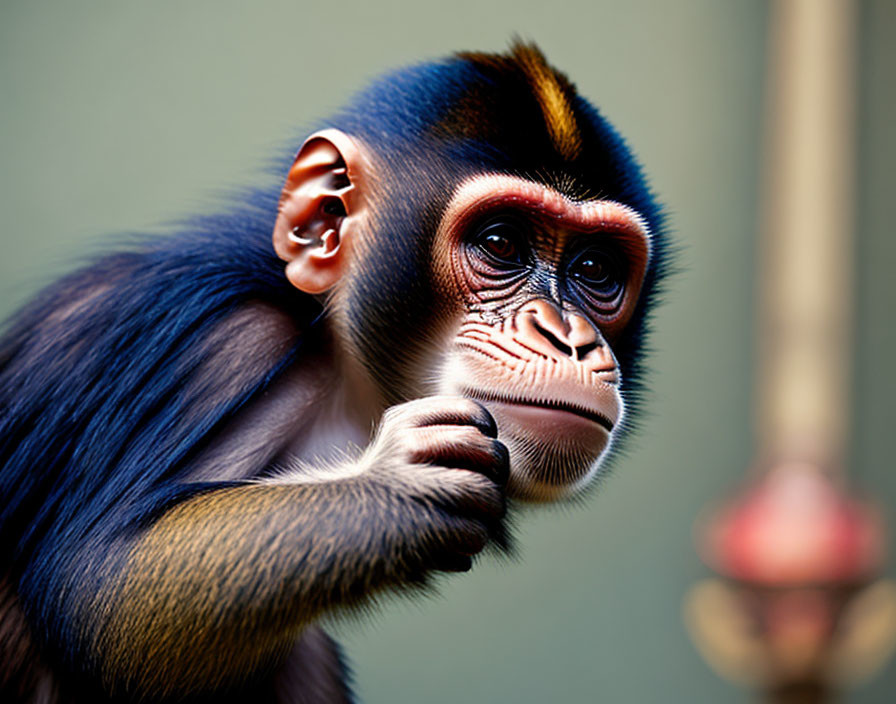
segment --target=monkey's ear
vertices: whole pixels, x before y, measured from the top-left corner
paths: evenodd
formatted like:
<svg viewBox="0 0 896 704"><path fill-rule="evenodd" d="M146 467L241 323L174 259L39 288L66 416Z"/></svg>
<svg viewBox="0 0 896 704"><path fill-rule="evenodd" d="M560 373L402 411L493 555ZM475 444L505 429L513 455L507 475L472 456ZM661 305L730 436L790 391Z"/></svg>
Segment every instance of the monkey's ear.
<svg viewBox="0 0 896 704"><path fill-rule="evenodd" d="M364 183L368 166L359 146L346 133L333 129L326 129L310 136L301 147L289 172L281 195L273 235L274 248L278 256L287 262L286 273L288 279L296 288L311 294L323 293L334 286L347 267L354 234L366 212Z"/></svg>

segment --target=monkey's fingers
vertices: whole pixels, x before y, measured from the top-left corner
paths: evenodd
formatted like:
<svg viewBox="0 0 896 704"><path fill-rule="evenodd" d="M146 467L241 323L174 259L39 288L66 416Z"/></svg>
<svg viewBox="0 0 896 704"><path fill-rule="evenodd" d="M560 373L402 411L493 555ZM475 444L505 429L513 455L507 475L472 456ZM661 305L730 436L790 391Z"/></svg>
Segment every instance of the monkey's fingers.
<svg viewBox="0 0 896 704"><path fill-rule="evenodd" d="M461 572L469 570L472 565L472 558L483 550L490 540L491 532L488 528L477 521L450 517L445 522L436 539L429 548L432 568L438 570L454 572Z"/></svg>
<svg viewBox="0 0 896 704"><path fill-rule="evenodd" d="M506 485L509 475L509 452L503 443L468 426L439 425L412 429L410 436L411 445L410 459L413 463L434 465L442 467L464 469L482 474L502 487Z"/></svg>
<svg viewBox="0 0 896 704"><path fill-rule="evenodd" d="M466 572L470 570L472 566L472 557L468 555L453 553L450 553L436 557L433 569L450 572Z"/></svg>
<svg viewBox="0 0 896 704"><path fill-rule="evenodd" d="M436 396L416 400L388 409L384 416L384 423L399 422L415 427L442 425L465 426L473 426L487 437L496 438L498 433L496 423L490 412L479 402L457 396Z"/></svg>

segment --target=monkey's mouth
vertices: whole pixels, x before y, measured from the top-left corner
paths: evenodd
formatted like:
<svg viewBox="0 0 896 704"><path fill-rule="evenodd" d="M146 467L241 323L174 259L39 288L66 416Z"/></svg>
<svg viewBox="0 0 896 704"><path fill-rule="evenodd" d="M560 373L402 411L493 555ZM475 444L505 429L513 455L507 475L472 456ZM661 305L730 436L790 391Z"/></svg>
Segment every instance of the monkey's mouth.
<svg viewBox="0 0 896 704"><path fill-rule="evenodd" d="M583 418L601 426L609 433L613 430L614 424L612 420L605 415L593 409L556 399L542 399L517 397L465 387L462 391L463 395L476 400L487 402L493 402L511 405L539 408L556 411L564 411Z"/></svg>

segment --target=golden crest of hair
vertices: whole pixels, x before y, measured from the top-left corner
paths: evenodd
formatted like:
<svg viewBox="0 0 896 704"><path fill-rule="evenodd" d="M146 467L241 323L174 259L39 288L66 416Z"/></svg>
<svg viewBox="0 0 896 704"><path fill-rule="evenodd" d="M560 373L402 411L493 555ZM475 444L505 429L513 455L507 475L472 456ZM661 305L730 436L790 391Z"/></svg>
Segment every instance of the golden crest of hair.
<svg viewBox="0 0 896 704"><path fill-rule="evenodd" d="M482 65L487 65L505 70L516 70L523 74L542 112L547 130L556 149L565 159L573 160L581 153L582 139L570 100L573 89L568 79L550 66L541 50L533 43L515 38L508 54L492 54L473 52L459 54L464 58L470 59Z"/></svg>

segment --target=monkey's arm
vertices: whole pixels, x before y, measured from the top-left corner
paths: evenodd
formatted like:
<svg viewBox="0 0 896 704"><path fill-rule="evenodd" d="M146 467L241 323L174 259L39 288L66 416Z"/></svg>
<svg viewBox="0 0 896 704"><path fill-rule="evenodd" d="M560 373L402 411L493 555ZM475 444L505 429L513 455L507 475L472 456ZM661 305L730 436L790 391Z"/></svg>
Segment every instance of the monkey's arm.
<svg viewBox="0 0 896 704"><path fill-rule="evenodd" d="M341 481L281 479L275 485L239 481L262 470L283 444L244 442L252 450L206 454L206 450L230 446L229 424L254 403L266 403L288 367L300 367L313 357L318 339L302 320L286 314L272 300L302 305L277 283L282 276L257 279L272 267L262 254L244 250L240 257L125 255L103 261L64 280L24 312L0 345L0 460L2 546L22 608L39 646L86 685L101 676L107 688L155 697L213 690L224 682L246 680L254 667L276 660L309 622L330 609L354 605L389 587L415 583L430 569L465 567L489 534L499 532L507 452L483 431L483 410L474 404L460 410L462 418L439 417L445 401L411 403L386 414L375 441ZM223 465L203 477L228 477L237 481L190 484L190 465L200 457L219 459ZM228 457L246 465L235 472ZM414 406L420 413L395 412Z"/></svg>
<svg viewBox="0 0 896 704"><path fill-rule="evenodd" d="M463 570L491 537L500 537L504 482L507 474L506 450L494 438L494 425L482 408L463 400L427 399L391 409L371 447L361 457L354 476L322 482L241 485L203 493L171 508L149 527L116 551L124 557L101 568L100 588L90 595L78 594L76 622L108 688L137 692L177 692L207 690L247 674L285 651L303 627L331 608L354 605L387 587L418 583L429 569ZM93 558L75 569L89 569Z"/></svg>

